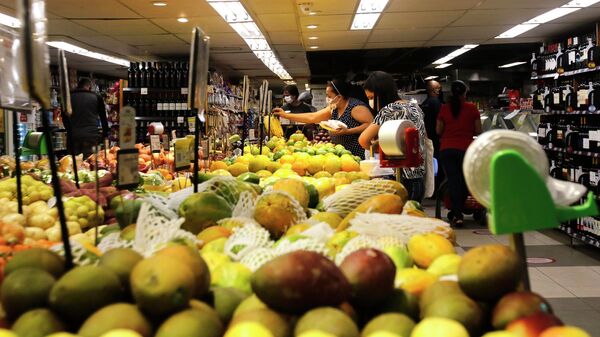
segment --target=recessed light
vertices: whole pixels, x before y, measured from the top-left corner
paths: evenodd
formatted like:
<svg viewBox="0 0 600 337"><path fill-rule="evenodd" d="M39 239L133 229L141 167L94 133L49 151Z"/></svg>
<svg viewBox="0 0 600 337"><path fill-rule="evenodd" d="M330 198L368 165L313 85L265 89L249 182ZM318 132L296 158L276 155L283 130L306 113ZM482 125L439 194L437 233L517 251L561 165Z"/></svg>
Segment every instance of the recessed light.
<svg viewBox="0 0 600 337"><path fill-rule="evenodd" d="M317 25L311 24L313 25L308 25L307 28L310 29L314 29L318 28L318 25Z"/></svg>
<svg viewBox="0 0 600 337"><path fill-rule="evenodd" d="M187 23L189 20L187 18L183 17L179 18L176 20L181 23Z"/></svg>
<svg viewBox="0 0 600 337"><path fill-rule="evenodd" d="M307 38L310 40L316 40L319 38L315 36L312 36Z"/></svg>
<svg viewBox="0 0 600 337"><path fill-rule="evenodd" d="M320 47L316 46L310 46L310 49L317 49Z"/></svg>
<svg viewBox="0 0 600 337"><path fill-rule="evenodd" d="M159 7L163 7L167 6L167 3L166 2L162 2L159 1L151 3L155 6Z"/></svg>
<svg viewBox="0 0 600 337"><path fill-rule="evenodd" d="M312 16L317 15L317 12L313 11L309 12L308 14Z"/></svg>

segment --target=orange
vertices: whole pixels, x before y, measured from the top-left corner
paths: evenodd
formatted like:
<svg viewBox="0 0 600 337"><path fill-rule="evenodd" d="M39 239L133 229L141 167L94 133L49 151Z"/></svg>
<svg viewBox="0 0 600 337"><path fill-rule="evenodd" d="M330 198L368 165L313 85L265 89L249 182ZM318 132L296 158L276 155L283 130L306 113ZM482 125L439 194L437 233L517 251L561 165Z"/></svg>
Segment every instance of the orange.
<svg viewBox="0 0 600 337"><path fill-rule="evenodd" d="M418 234L411 237L408 243L409 256L412 258L416 265L422 268L428 268L434 260L440 256L447 254L455 254L455 250L451 242L439 234L429 233L425 234Z"/></svg>
<svg viewBox="0 0 600 337"><path fill-rule="evenodd" d="M297 159L292 165L292 170L296 172L298 175L302 176L306 175L306 172L308 165L306 161L301 159Z"/></svg>

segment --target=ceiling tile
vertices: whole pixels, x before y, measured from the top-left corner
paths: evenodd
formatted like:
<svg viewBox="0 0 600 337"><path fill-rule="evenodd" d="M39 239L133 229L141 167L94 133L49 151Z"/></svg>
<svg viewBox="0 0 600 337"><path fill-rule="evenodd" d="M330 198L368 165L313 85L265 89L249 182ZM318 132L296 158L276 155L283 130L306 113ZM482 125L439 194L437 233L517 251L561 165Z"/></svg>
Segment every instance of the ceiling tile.
<svg viewBox="0 0 600 337"><path fill-rule="evenodd" d="M367 49L379 49L400 48L414 48L421 47L428 41L411 41L409 42L368 42L365 47Z"/></svg>
<svg viewBox="0 0 600 337"><path fill-rule="evenodd" d="M98 51L106 53L110 55L119 54L124 56L140 54L140 50L125 43L116 40L110 37L106 36L82 36L73 39L71 39L75 41L71 41L68 38L66 42L67 42L82 46L84 48L90 48L93 50L99 49ZM82 43L87 45L82 45Z"/></svg>
<svg viewBox="0 0 600 337"><path fill-rule="evenodd" d="M473 39L491 39L505 31L511 28L511 26L475 26L471 27L446 27L433 39L438 40L458 40L462 39L466 40Z"/></svg>
<svg viewBox="0 0 600 337"><path fill-rule="evenodd" d="M322 0L318 1L313 1L314 4L312 8L315 12L319 13L316 17L324 15L354 14L358 5L359 1L357 0ZM297 3L302 3L309 2L311 1L300 0L296 0ZM302 13L298 7L298 11L301 16L309 16Z"/></svg>
<svg viewBox="0 0 600 337"><path fill-rule="evenodd" d="M281 0L273 1L275 0L252 0L244 2L246 9L253 13L250 14L283 14L292 12L296 11L293 2L288 0L283 1Z"/></svg>
<svg viewBox="0 0 600 337"><path fill-rule="evenodd" d="M374 30L369 38L369 42L396 42L419 41L429 40L433 38L439 31L440 33L440 28L423 28L419 29L402 29Z"/></svg>
<svg viewBox="0 0 600 337"><path fill-rule="evenodd" d="M375 28L378 29L397 28L402 27L444 27L461 17L465 12L463 9L458 11L443 11L421 12L391 13L385 12L381 17Z"/></svg>
<svg viewBox="0 0 600 337"><path fill-rule="evenodd" d="M572 28L572 24L560 23L548 23L539 26L519 36L524 38L533 37L544 38L548 39L560 35L564 35L569 32L570 28ZM590 27L590 31L594 28Z"/></svg>
<svg viewBox="0 0 600 337"><path fill-rule="evenodd" d="M164 7L153 6L151 0L118 0L123 4L130 8L137 13L146 18L168 18L206 16L214 16L218 15L210 5L205 0L183 1L167 1L168 5Z"/></svg>
<svg viewBox="0 0 600 337"><path fill-rule="evenodd" d="M435 1L413 0L392 0L384 12L404 12L423 11L428 12L448 10L462 10L474 8L480 3L486 1L478 0L439 0Z"/></svg>
<svg viewBox="0 0 600 337"><path fill-rule="evenodd" d="M310 34L326 31L340 31L349 30L353 16L351 15L326 15L322 16L301 16L300 18L301 28L303 32L312 33ZM317 29L309 29L305 26L315 24L319 26Z"/></svg>
<svg viewBox="0 0 600 337"><path fill-rule="evenodd" d="M472 26L495 25L516 25L531 19L544 12L544 9L524 9L516 11L513 9L498 9L496 10L473 10L469 11L463 16L451 24L451 26Z"/></svg>
<svg viewBox="0 0 600 337"><path fill-rule="evenodd" d="M53 35L78 36L96 36L101 34L93 30L87 28L81 25L65 19L48 19L48 35L52 36Z"/></svg>
<svg viewBox="0 0 600 337"><path fill-rule="evenodd" d="M520 9L535 9L546 8L548 9L562 6L569 1L565 0L502 0L487 0L482 3L477 9L511 9L516 11Z"/></svg>
<svg viewBox="0 0 600 337"><path fill-rule="evenodd" d="M149 46L144 46L139 48L148 53L158 55L185 55L189 54L190 48L189 44L181 43L171 43L167 44L160 44Z"/></svg>
<svg viewBox="0 0 600 337"><path fill-rule="evenodd" d="M157 34L153 35L130 35L114 36L115 39L126 43L133 46L145 46L150 45L169 44L173 44L182 43L182 41L173 35L169 34Z"/></svg>
<svg viewBox="0 0 600 337"><path fill-rule="evenodd" d="M181 23L174 19L152 19L151 21L171 33L178 34L182 34L187 33L191 35L194 27L198 26L205 32L208 34L217 33L229 33L234 32L232 28L219 16L213 16L209 17L189 17L189 22L185 23Z"/></svg>
<svg viewBox="0 0 600 337"><path fill-rule="evenodd" d="M304 32L304 41L306 46L313 45L318 45L322 47L326 46L328 44L337 43L341 41L348 43L357 44L361 44L366 42L369 35L372 31L354 31L347 30L343 31L332 31L318 32L320 31L312 32ZM317 40L310 40L307 38L311 36L315 36L320 38Z"/></svg>
<svg viewBox="0 0 600 337"><path fill-rule="evenodd" d="M304 47L300 44L278 44L276 45L274 44L270 46L277 51L286 52L302 52L304 51Z"/></svg>
<svg viewBox="0 0 600 337"><path fill-rule="evenodd" d="M47 1L46 10L51 13L67 18L140 18L140 16L116 0L63 0L58 1Z"/></svg>
<svg viewBox="0 0 600 337"><path fill-rule="evenodd" d="M264 33L276 32L289 31L297 31L298 27L295 15L293 14L266 14L264 15L258 15L258 21L264 30Z"/></svg>
<svg viewBox="0 0 600 337"><path fill-rule="evenodd" d="M301 44L301 39L300 35L297 30L296 28L294 31L280 32L268 32L268 36L271 43L274 44Z"/></svg>
<svg viewBox="0 0 600 337"><path fill-rule="evenodd" d="M74 22L107 35L113 36L122 35L132 35L155 34L161 34L166 32L159 27L153 24L149 20L141 19L128 20L126 19L118 20L72 20Z"/></svg>

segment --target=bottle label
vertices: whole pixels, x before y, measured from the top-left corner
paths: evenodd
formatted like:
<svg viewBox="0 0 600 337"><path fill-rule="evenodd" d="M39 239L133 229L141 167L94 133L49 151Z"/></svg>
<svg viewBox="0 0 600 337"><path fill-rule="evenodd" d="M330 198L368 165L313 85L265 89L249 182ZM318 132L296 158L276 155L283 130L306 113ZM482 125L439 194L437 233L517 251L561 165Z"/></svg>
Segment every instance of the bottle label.
<svg viewBox="0 0 600 337"><path fill-rule="evenodd" d="M578 90L577 97L578 106L585 105L587 104L587 102L589 94L589 90L588 90L582 89L584 90Z"/></svg>
<svg viewBox="0 0 600 337"><path fill-rule="evenodd" d="M148 93L148 88L141 88L141 95L147 95Z"/></svg>
<svg viewBox="0 0 600 337"><path fill-rule="evenodd" d="M176 102L175 110L183 110L182 108L182 104L178 102L177 104Z"/></svg>
<svg viewBox="0 0 600 337"><path fill-rule="evenodd" d="M169 103L169 110L176 110L176 104L174 102L170 102L172 103Z"/></svg>
<svg viewBox="0 0 600 337"><path fill-rule="evenodd" d="M157 103L157 111L160 111L164 110L163 105L163 103L159 103L161 102Z"/></svg>
<svg viewBox="0 0 600 337"><path fill-rule="evenodd" d="M186 110L185 111L189 110L188 107L188 106L187 102L183 102L182 105L182 110Z"/></svg>

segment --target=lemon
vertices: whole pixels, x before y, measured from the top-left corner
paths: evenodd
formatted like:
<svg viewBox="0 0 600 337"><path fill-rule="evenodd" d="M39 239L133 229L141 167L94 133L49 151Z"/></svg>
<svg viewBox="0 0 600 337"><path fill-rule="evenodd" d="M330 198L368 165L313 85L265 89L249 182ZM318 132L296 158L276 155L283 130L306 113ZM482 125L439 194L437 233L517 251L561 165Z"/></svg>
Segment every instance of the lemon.
<svg viewBox="0 0 600 337"><path fill-rule="evenodd" d="M224 337L274 337L272 333L268 329L262 325L258 323L252 322L243 322L233 326L233 327L226 332Z"/></svg>

